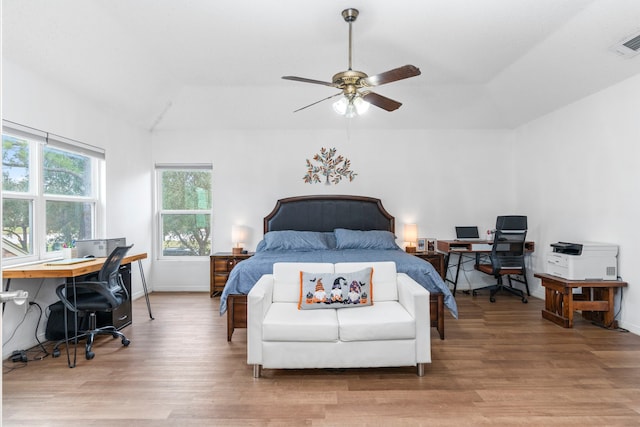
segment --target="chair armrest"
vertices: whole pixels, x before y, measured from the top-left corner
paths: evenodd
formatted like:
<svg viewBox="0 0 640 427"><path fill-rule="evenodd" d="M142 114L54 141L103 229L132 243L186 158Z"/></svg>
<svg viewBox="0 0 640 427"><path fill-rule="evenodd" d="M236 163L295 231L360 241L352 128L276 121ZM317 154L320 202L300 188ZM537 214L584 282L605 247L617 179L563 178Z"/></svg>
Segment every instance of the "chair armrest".
<svg viewBox="0 0 640 427"><path fill-rule="evenodd" d="M416 324L416 345L418 359L418 363L427 363L431 362L430 335L430 293L423 287L405 273L398 273L397 282L399 303L414 317Z"/></svg>
<svg viewBox="0 0 640 427"><path fill-rule="evenodd" d="M262 322L268 310L272 303L273 297L274 277L272 274L262 275L253 287L247 296L247 364L262 364Z"/></svg>
<svg viewBox="0 0 640 427"><path fill-rule="evenodd" d="M56 294L66 307L68 309L73 312L78 312L74 304L73 298L67 296L67 290L71 289L77 291L75 292L84 290L99 294L107 300L107 302L111 307L111 309L118 307L119 303L116 299L112 291L108 287L108 282L88 281L84 281L80 282L76 282L73 284L67 284L67 283L60 285L56 288ZM129 298L126 288L119 278L121 288L127 299Z"/></svg>

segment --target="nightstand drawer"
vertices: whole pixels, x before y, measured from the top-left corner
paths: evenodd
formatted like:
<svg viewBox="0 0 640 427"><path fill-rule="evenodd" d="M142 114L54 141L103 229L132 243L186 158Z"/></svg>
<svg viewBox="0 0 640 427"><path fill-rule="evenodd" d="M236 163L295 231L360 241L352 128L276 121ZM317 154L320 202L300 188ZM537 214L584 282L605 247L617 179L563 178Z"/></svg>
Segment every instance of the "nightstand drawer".
<svg viewBox="0 0 640 427"><path fill-rule="evenodd" d="M251 257L253 253L242 254L220 253L216 253L210 256L210 297L216 296L221 294L228 279L229 274L238 263Z"/></svg>

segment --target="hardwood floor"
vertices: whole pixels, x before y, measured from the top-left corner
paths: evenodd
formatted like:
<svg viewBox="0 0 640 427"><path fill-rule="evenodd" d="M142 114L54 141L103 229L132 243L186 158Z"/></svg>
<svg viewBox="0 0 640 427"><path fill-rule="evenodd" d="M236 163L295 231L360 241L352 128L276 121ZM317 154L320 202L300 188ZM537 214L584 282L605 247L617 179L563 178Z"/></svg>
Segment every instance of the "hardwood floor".
<svg viewBox="0 0 640 427"><path fill-rule="evenodd" d="M427 425L431 426L514 425L640 425L640 337L629 333L602 329L578 317L574 329L564 329L541 318L542 301L533 298L525 305L516 297L499 294L495 304L488 303L488 296L458 295L460 319L446 318L446 339L442 342L432 328L432 361L422 378L416 376L414 367L400 368L336 370L264 370L264 378L253 380L251 367L246 364L246 330L236 330L231 343L226 342L226 318L218 315L219 298L210 299L206 293L153 293L151 299L155 320L149 320L143 298L134 301L134 324L123 330L132 341L130 347L122 347L119 340L101 337L95 347L96 358L87 362L80 351L76 368L68 369L65 356L21 363L4 362L3 389L3 426L108 426L128 424L134 426L285 425Z"/></svg>

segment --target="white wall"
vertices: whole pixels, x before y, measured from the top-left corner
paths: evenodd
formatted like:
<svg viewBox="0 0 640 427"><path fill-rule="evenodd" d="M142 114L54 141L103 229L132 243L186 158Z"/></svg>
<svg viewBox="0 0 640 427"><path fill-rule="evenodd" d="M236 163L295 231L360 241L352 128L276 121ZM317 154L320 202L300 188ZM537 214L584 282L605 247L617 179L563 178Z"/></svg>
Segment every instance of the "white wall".
<svg viewBox="0 0 640 427"><path fill-rule="evenodd" d="M514 172L508 161L503 169L495 170L491 160L511 157L512 131L461 131L457 130L427 131L418 130L375 132L352 129L348 134L346 130L186 132L160 132L153 135L153 161L157 163L174 162L209 162L213 164L214 212L213 251L231 251L231 227L234 223L250 226L253 238L244 246L252 251L262 236L262 220L273 208L278 198L314 194L342 194L371 196L381 199L386 209L396 217L396 234L401 237L403 223L414 222L418 224L420 237L453 238L455 224L477 224L482 229L493 228L496 215L512 212L514 190L512 177ZM209 262L153 261L154 290L207 290L209 285ZM306 162L323 147L336 147L338 153L351 160L351 169L358 174L353 182L344 181L336 185L306 184L302 179L306 172Z"/></svg>
<svg viewBox="0 0 640 427"><path fill-rule="evenodd" d="M88 100L3 58L2 67L3 76L2 97L4 119L104 148L107 160L106 177L107 182L106 201L106 235L97 237L126 237L128 243L134 243L135 252L150 252L151 218L151 165L149 155L150 133L130 125L115 113L106 110ZM3 340L3 358L15 350L26 349L36 344L34 337L39 313L35 306L30 307L25 319L25 313L12 304L7 304L2 320ZM30 301L34 300L45 310L52 303L58 300L55 294L56 280L15 280L11 282L11 289L24 289L30 292ZM133 266L133 290L134 298L142 295L142 287L137 266ZM38 335L43 338L46 322L46 313L38 327ZM150 260L144 260L143 266L150 282Z"/></svg>
<svg viewBox="0 0 640 427"><path fill-rule="evenodd" d="M625 290L619 319L621 326L640 335L640 291L637 286L640 281L640 246L638 242L638 221L640 217L640 200L638 186L640 179L640 120L638 116L640 109L640 79L639 75L545 116L518 129L516 133L515 157L520 164L517 175L517 208L529 214L530 238L536 241L537 249L533 258L535 271L544 271L545 254L550 244L559 241L593 241L613 243L619 245L618 267L620 276L630 284ZM537 295L543 295L538 282L536 289Z"/></svg>

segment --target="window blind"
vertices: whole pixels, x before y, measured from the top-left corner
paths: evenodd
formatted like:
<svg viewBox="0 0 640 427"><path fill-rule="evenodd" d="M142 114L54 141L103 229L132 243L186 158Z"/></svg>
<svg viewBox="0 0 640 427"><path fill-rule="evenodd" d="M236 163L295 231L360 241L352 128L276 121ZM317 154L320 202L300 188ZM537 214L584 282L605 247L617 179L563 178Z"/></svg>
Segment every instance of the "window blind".
<svg viewBox="0 0 640 427"><path fill-rule="evenodd" d="M105 150L101 148L75 140L54 134L28 126L23 125L7 120L2 120L2 131L16 136L27 138L68 151L89 156L103 160L105 159Z"/></svg>

